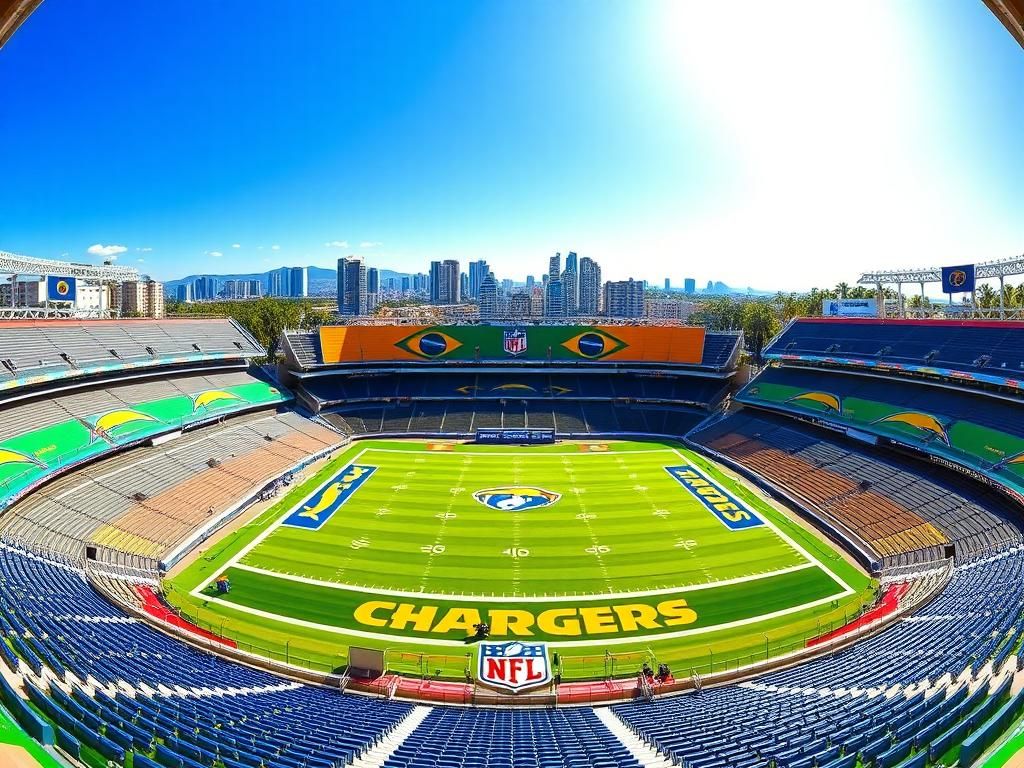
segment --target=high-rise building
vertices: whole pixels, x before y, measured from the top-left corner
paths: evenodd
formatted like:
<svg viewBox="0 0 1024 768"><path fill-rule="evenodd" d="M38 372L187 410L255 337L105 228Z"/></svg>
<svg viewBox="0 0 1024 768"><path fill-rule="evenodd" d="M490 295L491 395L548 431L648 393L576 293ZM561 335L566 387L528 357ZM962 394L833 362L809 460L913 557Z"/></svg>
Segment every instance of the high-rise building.
<svg viewBox="0 0 1024 768"><path fill-rule="evenodd" d="M259 297L263 295L262 282L258 279L252 279L248 281L247 292L249 297Z"/></svg>
<svg viewBox="0 0 1024 768"><path fill-rule="evenodd" d="M694 294L696 289L695 278L684 278L684 292L688 294Z"/></svg>
<svg viewBox="0 0 1024 768"><path fill-rule="evenodd" d="M380 291L380 277L378 268L367 268L366 274L367 276L367 293L378 294Z"/></svg>
<svg viewBox="0 0 1024 768"><path fill-rule="evenodd" d="M269 276L269 295L276 297L287 297L291 295L292 279L292 268L288 267L282 267L270 271Z"/></svg>
<svg viewBox="0 0 1024 768"><path fill-rule="evenodd" d="M498 317L498 297L497 284L492 273L488 272L482 281L479 290L479 310L481 319L492 319Z"/></svg>
<svg viewBox="0 0 1024 768"><path fill-rule="evenodd" d="M664 280L664 290L667 292L671 290L671 285L670 280L671 279L666 277Z"/></svg>
<svg viewBox="0 0 1024 768"><path fill-rule="evenodd" d="M308 271L306 267L293 267L289 269L289 283L287 295L291 297L306 297L308 294Z"/></svg>
<svg viewBox="0 0 1024 768"><path fill-rule="evenodd" d="M530 317L531 313L531 294L526 292L518 292L510 294L508 305L508 316L512 319L524 319Z"/></svg>
<svg viewBox="0 0 1024 768"><path fill-rule="evenodd" d="M563 285L560 277L548 278L545 293L545 298L544 317L564 317L565 313L565 309L563 295Z"/></svg>
<svg viewBox="0 0 1024 768"><path fill-rule="evenodd" d="M150 280L124 281L120 286L120 295L121 299L120 312L123 317L145 317L159 319L164 318L164 289L161 283Z"/></svg>
<svg viewBox="0 0 1024 768"><path fill-rule="evenodd" d="M469 263L469 282L467 298L479 298L481 284L486 277L490 270L485 260L478 260Z"/></svg>
<svg viewBox="0 0 1024 768"><path fill-rule="evenodd" d="M468 296L469 288L469 284L468 275L464 272L460 274L459 280L460 292L460 297L464 298Z"/></svg>
<svg viewBox="0 0 1024 768"><path fill-rule="evenodd" d="M193 302L193 284L189 283L182 283L175 287L175 298L180 302Z"/></svg>
<svg viewBox="0 0 1024 768"><path fill-rule="evenodd" d="M430 293L431 303L443 305L458 304L461 300L461 281L459 264L458 260L431 261L430 284Z"/></svg>
<svg viewBox="0 0 1024 768"><path fill-rule="evenodd" d="M368 313L367 298L367 269L362 259L355 257L339 258L337 270L337 297L339 314L355 316Z"/></svg>
<svg viewBox="0 0 1024 768"><path fill-rule="evenodd" d="M607 281L604 286L604 301L605 313L608 317L627 318L636 318L643 317L645 309L644 295L645 289L645 282L630 279L623 281Z"/></svg>
<svg viewBox="0 0 1024 768"><path fill-rule="evenodd" d="M535 284L530 290L530 317L542 317L544 313L545 292L543 287Z"/></svg>
<svg viewBox="0 0 1024 768"><path fill-rule="evenodd" d="M411 277L407 275L401 278L401 292L405 293L411 290Z"/></svg>
<svg viewBox="0 0 1024 768"><path fill-rule="evenodd" d="M601 311L601 268L593 259L584 256L580 262L578 311L580 315L589 316L596 316Z"/></svg>
<svg viewBox="0 0 1024 768"><path fill-rule="evenodd" d="M560 252L558 252L549 258L549 263L548 276L549 280L559 278L561 271L561 257Z"/></svg>
<svg viewBox="0 0 1024 768"><path fill-rule="evenodd" d="M526 286L528 289L532 289L535 283L535 277L532 275L527 275L526 280Z"/></svg>
<svg viewBox="0 0 1024 768"><path fill-rule="evenodd" d="M193 296L194 300L211 300L217 297L218 285L216 278L208 276L200 276L193 283Z"/></svg>

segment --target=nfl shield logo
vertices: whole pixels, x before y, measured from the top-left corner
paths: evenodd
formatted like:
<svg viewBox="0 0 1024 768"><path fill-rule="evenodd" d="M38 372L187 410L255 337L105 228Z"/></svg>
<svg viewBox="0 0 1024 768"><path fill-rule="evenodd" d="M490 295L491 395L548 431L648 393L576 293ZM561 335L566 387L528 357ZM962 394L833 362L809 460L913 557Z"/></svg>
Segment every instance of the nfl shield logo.
<svg viewBox="0 0 1024 768"><path fill-rule="evenodd" d="M525 643L513 641L504 643L480 643L478 678L482 683L508 690L514 693L548 684L552 680L546 644L542 643Z"/></svg>
<svg viewBox="0 0 1024 768"><path fill-rule="evenodd" d="M504 330L504 341L503 348L506 353L514 356L518 356L527 350L527 334L525 330L517 327Z"/></svg>

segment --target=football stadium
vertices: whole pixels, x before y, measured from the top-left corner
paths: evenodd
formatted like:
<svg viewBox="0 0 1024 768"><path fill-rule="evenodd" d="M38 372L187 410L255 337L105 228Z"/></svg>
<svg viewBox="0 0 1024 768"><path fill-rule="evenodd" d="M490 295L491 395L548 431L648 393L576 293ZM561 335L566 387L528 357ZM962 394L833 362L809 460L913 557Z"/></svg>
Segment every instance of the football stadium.
<svg viewBox="0 0 1024 768"><path fill-rule="evenodd" d="M1024 256L945 267L863 273L857 291L773 295L709 280L707 290L651 287L645 278L604 282L594 259L554 256L540 281L497 280L486 262L432 261L429 275L372 268L372 291L362 254L337 258L338 270L288 266L257 274L192 275L165 286L141 272L151 245L89 245L90 263L0 253L0 768L1000 768L1024 765L1024 283ZM167 194L161 205L238 213L210 189L219 182L184 171L194 161L230 177L217 155L256 156L250 184L305 189L310 209L329 187L297 181L274 162L305 148L304 122L333 134L326 101L358 103L339 123L373 124L375 88L388 89L389 119L416 133L418 101L446 128L427 91L459 90L431 70L420 92L397 87L421 72L387 70L386 59L407 40L389 17L384 48L363 49L358 29L292 27L305 14L273 12L274 40L249 18L229 19L232 35L258 37L260 51L207 93L184 68L206 48L235 65L229 39L205 38L167 74L151 88L209 144L188 145L165 113L118 100L102 125L154 169L161 151L183 166L181 180L133 179L121 162L90 179L90 196ZM320 44L373 64L378 78L365 93L313 88L315 64L299 70L291 103L241 74L285 67ZM839 113L823 83L803 82L797 99L755 93L771 78L803 80L811 65L798 53L759 82L741 61L742 98ZM133 22L77 31L100 61L112 49L118 81L134 74L127 43L156 16L124 14ZM794 119L781 126L745 107L727 112L779 142L791 133L844 184L851 171ZM467 68L468 26L444 49L444 4L421 4L439 70ZM458 96L497 125L492 90L534 121L511 80L537 85L519 71L507 82L477 82ZM872 37L856 67L897 81L905 74L870 57L893 31L849 13L854 36ZM232 127L231 148L212 139L217 106L237 89L260 106ZM345 218L374 190L352 158L374 149L368 139L344 150ZM984 21L997 21L1024 47L1021 0L985 0ZM42 1L0 0L0 48ZM233 267L279 250L268 224L264 247L220 237ZM611 76L592 100L677 131L669 118L617 100ZM782 173L810 188L784 144L749 177ZM742 47L754 47L755 3L728 20ZM278 126L288 140L247 146L247 121ZM547 48L593 33L561 20L545 32ZM125 126L150 119L155 138L143 151ZM868 118L898 134L897 99ZM96 126L35 83L84 134ZM414 173L383 164L373 174L400 188ZM553 104L574 116L577 106L554 99L536 112L554 135ZM187 21L200 30L224 10L213 2ZM47 116L19 112L16 121L43 135ZM273 221L266 198L230 198ZM444 180L436 201L415 200L428 216L442 218ZM835 234L799 210L812 239ZM312 270L330 273L328 288L311 291ZM914 165L884 143L883 163ZM730 219L710 230L717 239L743 227ZM378 9L347 3L345 21ZM615 43L626 42L625 14L615 18ZM792 221L762 235L789 241ZM55 198L73 167L48 180ZM153 217L149 231L187 226ZM709 135L727 131L708 108ZM145 40L147 58L163 60L163 49ZM647 259L646 231L630 247ZM595 190L614 186L586 168ZM328 240L322 248L353 250L347 240ZM511 36L516 58L535 52ZM34 156L30 140L4 142ZM563 186L583 198L578 176ZM419 147L400 162L424 163ZM957 195L981 197L957 180ZM756 259L785 250L774 241Z"/></svg>

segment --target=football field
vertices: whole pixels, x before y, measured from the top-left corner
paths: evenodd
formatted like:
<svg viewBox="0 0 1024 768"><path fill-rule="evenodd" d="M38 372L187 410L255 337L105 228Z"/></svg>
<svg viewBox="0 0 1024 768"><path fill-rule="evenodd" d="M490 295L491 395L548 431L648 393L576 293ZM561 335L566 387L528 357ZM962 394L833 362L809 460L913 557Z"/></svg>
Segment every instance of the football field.
<svg viewBox="0 0 1024 768"><path fill-rule="evenodd" d="M217 544L171 581L170 598L199 623L264 653L325 668L341 667L349 645L383 648L415 669L426 657L445 674L460 675L476 623L489 623L492 640L523 639L548 642L562 650L568 676L593 676L596 664L581 660L635 652L679 663L724 663L796 649L808 637L850 618L867 596L868 578L827 544L705 458L674 444L654 442L588 442L526 447L396 441L363 441L348 448L252 523ZM215 579L228 576L231 592L217 593Z"/></svg>

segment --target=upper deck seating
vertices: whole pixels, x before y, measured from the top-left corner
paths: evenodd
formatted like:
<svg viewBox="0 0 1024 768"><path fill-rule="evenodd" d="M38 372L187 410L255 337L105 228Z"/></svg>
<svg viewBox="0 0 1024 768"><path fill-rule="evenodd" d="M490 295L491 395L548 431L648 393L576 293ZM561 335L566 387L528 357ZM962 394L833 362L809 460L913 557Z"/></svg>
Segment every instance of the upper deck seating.
<svg viewBox="0 0 1024 768"><path fill-rule="evenodd" d="M244 360L264 355L265 351L239 326L229 319L200 320L180 319L158 320L38 320L10 321L0 324L0 393L28 386L37 386L42 382L109 373L113 371L215 360Z"/></svg>
<svg viewBox="0 0 1024 768"><path fill-rule="evenodd" d="M1024 487L1024 402L933 384L792 366L767 368L736 396L743 402L802 413L914 444L923 450L992 472L996 476Z"/></svg>
<svg viewBox="0 0 1024 768"><path fill-rule="evenodd" d="M1024 378L1024 322L933 320L894 320L804 318L793 321L764 351L764 358L771 359L798 356L841 363L851 361L861 365L885 364L927 369L918 373L948 376L963 373L983 379L988 377L1016 379Z"/></svg>

